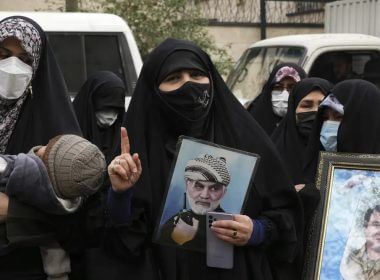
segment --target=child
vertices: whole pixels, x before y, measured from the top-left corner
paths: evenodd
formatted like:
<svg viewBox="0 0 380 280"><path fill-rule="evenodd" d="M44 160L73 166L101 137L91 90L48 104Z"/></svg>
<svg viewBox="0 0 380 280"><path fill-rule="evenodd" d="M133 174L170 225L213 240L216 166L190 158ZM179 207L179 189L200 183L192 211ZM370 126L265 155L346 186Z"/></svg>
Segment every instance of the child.
<svg viewBox="0 0 380 280"><path fill-rule="evenodd" d="M0 155L0 192L5 192L9 197L14 197L19 201L39 209L50 214L63 215L72 213L79 209L84 197L88 196L96 192L102 185L106 170L105 158L99 149L88 141L76 135L59 135L50 140L47 146L41 146L33 147L28 154L8 155ZM56 241L40 248L45 272L49 279L68 279L68 274L71 270L69 256Z"/></svg>

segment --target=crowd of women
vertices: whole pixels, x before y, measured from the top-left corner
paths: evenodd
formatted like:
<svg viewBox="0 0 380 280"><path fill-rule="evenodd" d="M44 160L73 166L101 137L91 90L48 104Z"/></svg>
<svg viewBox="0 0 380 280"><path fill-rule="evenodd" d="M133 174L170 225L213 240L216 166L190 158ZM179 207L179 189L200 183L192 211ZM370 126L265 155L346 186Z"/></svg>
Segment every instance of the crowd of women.
<svg viewBox="0 0 380 280"><path fill-rule="evenodd" d="M310 77L298 66L290 63L280 64L273 69L260 95L245 109L231 93L206 53L191 42L174 39L166 39L150 53L144 64L126 114L124 108L125 85L115 74L106 71L98 73L89 78L71 104L62 75L45 35L39 25L26 17L14 16L0 21L0 155L28 154L33 147L46 144L57 135L72 134L83 137L95 144L104 155L108 173L95 194L85 197L81 209L65 215L47 213L14 195L0 192L0 279L163 279L167 280L216 279L301 279L308 227L319 201L319 193L314 183L319 151L370 153L380 153L380 121L376 113L380 105L380 92L372 83L362 80L347 80L334 85L323 79ZM176 142L181 134L260 155L260 162L242 214L235 214L232 222L215 224L214 230L227 242L235 244L233 269L222 269L207 267L205 253L165 246L151 242L164 197L170 170L175 157ZM70 256L63 264L55 253L47 257L41 248L51 244L52 239ZM4 176L0 160L0 183L9 184ZM260 228L260 236L252 234ZM83 173L87 168L76 172Z"/></svg>

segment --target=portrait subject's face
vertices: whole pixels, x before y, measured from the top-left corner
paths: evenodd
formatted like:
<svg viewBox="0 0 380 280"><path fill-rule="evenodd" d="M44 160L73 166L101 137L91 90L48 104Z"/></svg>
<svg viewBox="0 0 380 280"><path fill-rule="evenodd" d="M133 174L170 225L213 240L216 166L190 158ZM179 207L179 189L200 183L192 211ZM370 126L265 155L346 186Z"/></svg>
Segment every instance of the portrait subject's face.
<svg viewBox="0 0 380 280"><path fill-rule="evenodd" d="M210 211L214 211L219 205L226 191L226 186L218 183L206 181L198 181L187 179L186 182L186 187L187 197L191 208L193 212L200 215L204 215Z"/></svg>
<svg viewBox="0 0 380 280"><path fill-rule="evenodd" d="M378 253L380 253L380 212L374 211L371 216L367 226L366 225L365 230L366 244L367 248L370 248Z"/></svg>

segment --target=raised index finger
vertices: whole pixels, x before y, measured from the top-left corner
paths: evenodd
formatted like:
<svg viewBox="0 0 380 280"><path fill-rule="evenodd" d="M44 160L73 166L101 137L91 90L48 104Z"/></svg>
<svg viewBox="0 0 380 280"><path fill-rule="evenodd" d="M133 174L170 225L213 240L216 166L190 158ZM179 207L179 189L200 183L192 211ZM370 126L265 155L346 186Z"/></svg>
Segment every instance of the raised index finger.
<svg viewBox="0 0 380 280"><path fill-rule="evenodd" d="M130 145L128 136L127 131L125 127L121 127L121 154L130 153Z"/></svg>

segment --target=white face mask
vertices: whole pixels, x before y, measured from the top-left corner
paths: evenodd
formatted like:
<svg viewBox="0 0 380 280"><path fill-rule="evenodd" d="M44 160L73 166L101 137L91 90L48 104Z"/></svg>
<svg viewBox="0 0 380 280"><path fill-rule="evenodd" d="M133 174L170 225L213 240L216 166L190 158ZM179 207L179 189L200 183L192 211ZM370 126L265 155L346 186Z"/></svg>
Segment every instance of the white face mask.
<svg viewBox="0 0 380 280"><path fill-rule="evenodd" d="M12 56L5 59L0 60L0 96L5 99L12 100L17 99L22 96L29 84L32 78L33 74L32 67L28 65L23 62L17 57Z"/></svg>
<svg viewBox="0 0 380 280"><path fill-rule="evenodd" d="M97 122L97 125L101 127L109 127L113 125L116 120L118 116L119 111L116 109L109 108L111 109L106 109L99 111L98 110L95 114Z"/></svg>
<svg viewBox="0 0 380 280"><path fill-rule="evenodd" d="M286 90L280 91L282 90L273 90L272 93L272 106L273 112L277 115L281 117L283 117L285 116L287 112L288 104L289 92Z"/></svg>

